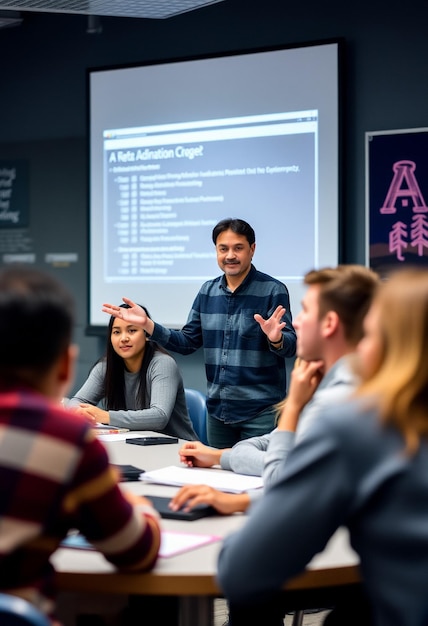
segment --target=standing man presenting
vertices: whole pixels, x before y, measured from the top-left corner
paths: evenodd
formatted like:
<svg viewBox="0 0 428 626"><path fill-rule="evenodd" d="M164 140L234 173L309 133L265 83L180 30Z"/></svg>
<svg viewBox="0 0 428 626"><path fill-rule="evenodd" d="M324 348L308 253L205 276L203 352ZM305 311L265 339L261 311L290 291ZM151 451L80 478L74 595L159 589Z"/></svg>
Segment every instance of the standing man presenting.
<svg viewBox="0 0 428 626"><path fill-rule="evenodd" d="M295 356L296 336L292 323L288 288L278 280L257 270L252 263L256 245L254 229L242 219L226 218L213 228L212 237L216 249L218 265L224 274L203 284L193 304L186 323L181 330L167 329L148 318L143 309L127 298L123 298L129 309L104 303L102 311L141 326L156 341L168 350L187 355L203 346L207 381L207 405L208 411L207 432L209 444L214 447L223 448L231 447L240 440L270 432L274 427L276 414L274 405L285 397L286 389L286 375L285 358Z"/></svg>

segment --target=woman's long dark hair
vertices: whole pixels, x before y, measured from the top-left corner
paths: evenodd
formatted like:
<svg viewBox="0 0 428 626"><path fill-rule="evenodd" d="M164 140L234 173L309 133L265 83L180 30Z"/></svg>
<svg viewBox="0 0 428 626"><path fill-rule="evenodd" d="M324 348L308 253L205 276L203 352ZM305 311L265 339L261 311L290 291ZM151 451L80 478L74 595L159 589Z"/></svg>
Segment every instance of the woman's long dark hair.
<svg viewBox="0 0 428 626"><path fill-rule="evenodd" d="M125 381L124 377L125 367L124 359L114 351L111 340L111 334L115 316L111 316L109 323L107 339L106 352L103 358L106 363L106 372L104 380L104 394L106 401L106 410L122 410L126 407L125 396ZM140 409L147 408L145 397L145 385L147 369L156 350L168 353L155 342L147 340L145 345L145 349L141 367L139 371L139 382L136 400L136 406ZM139 305L143 308L147 316L151 319L148 311L145 306ZM121 304L121 308L130 308L128 304Z"/></svg>

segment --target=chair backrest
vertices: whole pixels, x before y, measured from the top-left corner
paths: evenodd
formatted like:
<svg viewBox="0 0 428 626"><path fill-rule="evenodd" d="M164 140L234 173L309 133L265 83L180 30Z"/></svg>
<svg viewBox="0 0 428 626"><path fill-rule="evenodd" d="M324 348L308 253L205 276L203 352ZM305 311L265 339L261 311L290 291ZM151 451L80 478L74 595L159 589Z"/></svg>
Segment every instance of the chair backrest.
<svg viewBox="0 0 428 626"><path fill-rule="evenodd" d="M49 619L31 603L22 598L5 593L0 593L0 622L1 626L50 626L51 623Z"/></svg>
<svg viewBox="0 0 428 626"><path fill-rule="evenodd" d="M196 433L201 442L208 445L207 436L207 427L206 425L207 419L206 396L198 390L189 388L185 388L185 397L189 415Z"/></svg>

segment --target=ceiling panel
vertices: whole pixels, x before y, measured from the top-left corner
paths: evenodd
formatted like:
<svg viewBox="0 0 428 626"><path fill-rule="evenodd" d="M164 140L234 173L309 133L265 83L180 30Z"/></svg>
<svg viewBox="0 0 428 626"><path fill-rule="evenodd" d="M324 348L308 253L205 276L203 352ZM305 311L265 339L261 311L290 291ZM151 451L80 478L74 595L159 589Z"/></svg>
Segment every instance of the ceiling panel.
<svg viewBox="0 0 428 626"><path fill-rule="evenodd" d="M0 0L0 11L22 11L45 12L124 17L159 19L167 18L225 0L4 0Z"/></svg>

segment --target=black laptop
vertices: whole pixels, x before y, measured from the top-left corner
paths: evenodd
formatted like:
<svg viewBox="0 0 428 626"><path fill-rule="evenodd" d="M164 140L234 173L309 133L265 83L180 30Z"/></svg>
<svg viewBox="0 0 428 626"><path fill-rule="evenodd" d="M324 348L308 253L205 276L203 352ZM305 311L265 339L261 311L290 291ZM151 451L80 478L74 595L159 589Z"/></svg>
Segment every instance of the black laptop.
<svg viewBox="0 0 428 626"><path fill-rule="evenodd" d="M145 495L152 503L155 509L158 511L162 518L192 521L205 517L216 515L219 515L215 508L210 505L204 504L197 505L189 511L185 511L182 509L175 511L171 510L168 505L172 497L153 496L151 495Z"/></svg>

